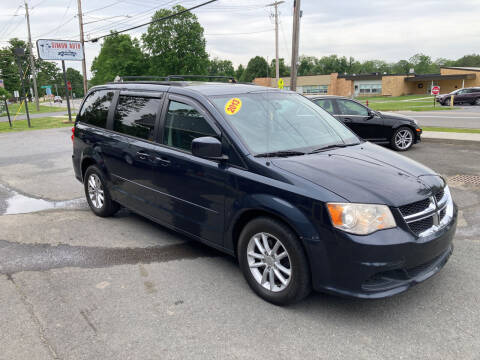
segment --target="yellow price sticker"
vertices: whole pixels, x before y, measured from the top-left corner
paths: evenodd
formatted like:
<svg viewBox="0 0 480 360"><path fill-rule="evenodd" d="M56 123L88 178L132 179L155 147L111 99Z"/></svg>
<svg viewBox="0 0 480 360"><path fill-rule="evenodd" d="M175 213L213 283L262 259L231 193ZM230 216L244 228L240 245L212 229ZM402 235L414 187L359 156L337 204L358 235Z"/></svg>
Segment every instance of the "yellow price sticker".
<svg viewBox="0 0 480 360"><path fill-rule="evenodd" d="M238 98L231 98L225 105L225 113L228 115L233 115L239 112L242 106L242 101Z"/></svg>
<svg viewBox="0 0 480 360"><path fill-rule="evenodd" d="M283 89L284 87L284 81L281 77L278 81L278 87L279 89Z"/></svg>

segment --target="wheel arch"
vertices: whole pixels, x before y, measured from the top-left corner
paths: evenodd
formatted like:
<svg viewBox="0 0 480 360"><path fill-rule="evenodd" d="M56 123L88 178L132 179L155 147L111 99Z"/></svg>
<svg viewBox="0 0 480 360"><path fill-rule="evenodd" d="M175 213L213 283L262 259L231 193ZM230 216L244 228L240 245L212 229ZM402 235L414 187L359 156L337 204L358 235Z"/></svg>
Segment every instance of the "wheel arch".
<svg viewBox="0 0 480 360"><path fill-rule="evenodd" d="M284 200L268 195L250 195L246 201L251 206L246 206L237 212L233 218L227 231L227 236L225 245L227 249L231 249L233 254L237 257L237 246L240 234L245 225L252 220L262 216L271 218L280 222L289 228L299 239L305 251L307 251L306 241L319 241L319 236L317 231L309 219L296 207Z"/></svg>

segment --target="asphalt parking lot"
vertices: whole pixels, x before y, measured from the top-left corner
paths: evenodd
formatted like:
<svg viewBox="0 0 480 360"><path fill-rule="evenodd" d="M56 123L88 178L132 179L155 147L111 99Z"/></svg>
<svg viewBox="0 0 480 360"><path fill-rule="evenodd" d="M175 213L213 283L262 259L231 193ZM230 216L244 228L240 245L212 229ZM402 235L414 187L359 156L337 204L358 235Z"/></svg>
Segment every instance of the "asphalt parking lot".
<svg viewBox="0 0 480 360"><path fill-rule="evenodd" d="M467 142L423 141L405 155L429 166L447 178L460 211L454 253L446 266L438 275L402 294L391 298L373 301L349 299L315 293L301 303L283 309L264 302L250 291L233 259L178 235L123 209L114 218L104 219L96 217L87 209L81 184L74 179L71 163L70 128L37 131L0 134L0 319L0 359L259 359L478 359L480 352L480 271L480 186L453 181L456 175L480 175L480 143Z"/></svg>

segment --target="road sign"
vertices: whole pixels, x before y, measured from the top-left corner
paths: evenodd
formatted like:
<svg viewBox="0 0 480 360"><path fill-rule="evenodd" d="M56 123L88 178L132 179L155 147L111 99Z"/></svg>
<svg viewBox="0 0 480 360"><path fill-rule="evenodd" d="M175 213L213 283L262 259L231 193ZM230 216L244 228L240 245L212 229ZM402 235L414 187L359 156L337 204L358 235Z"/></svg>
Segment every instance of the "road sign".
<svg viewBox="0 0 480 360"><path fill-rule="evenodd" d="M434 95L438 95L440 92L440 87L438 86L433 86L431 90L431 94Z"/></svg>
<svg viewBox="0 0 480 360"><path fill-rule="evenodd" d="M39 58L46 60L68 60L79 61L83 60L83 55L82 46L81 42L77 41L61 40L39 39L37 42L37 47Z"/></svg>
<svg viewBox="0 0 480 360"><path fill-rule="evenodd" d="M279 89L283 89L284 87L284 81L281 77L278 81L278 87Z"/></svg>
<svg viewBox="0 0 480 360"><path fill-rule="evenodd" d="M14 90L14 97L19 98L19 91L18 90Z"/></svg>
<svg viewBox="0 0 480 360"><path fill-rule="evenodd" d="M67 81L67 86L68 90L72 90L71 82L69 81Z"/></svg>
<svg viewBox="0 0 480 360"><path fill-rule="evenodd" d="M51 87L47 87L46 90L46 95L52 95L52 92Z"/></svg>
<svg viewBox="0 0 480 360"><path fill-rule="evenodd" d="M49 85L44 85L40 87L46 89L48 88L51 88L53 86Z"/></svg>

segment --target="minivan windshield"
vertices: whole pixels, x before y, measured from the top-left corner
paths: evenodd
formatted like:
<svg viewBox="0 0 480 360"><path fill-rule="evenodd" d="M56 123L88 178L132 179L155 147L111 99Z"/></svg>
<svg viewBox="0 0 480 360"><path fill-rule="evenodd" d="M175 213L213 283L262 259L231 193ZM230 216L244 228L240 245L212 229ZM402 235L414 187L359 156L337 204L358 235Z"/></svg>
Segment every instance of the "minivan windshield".
<svg viewBox="0 0 480 360"><path fill-rule="evenodd" d="M357 136L327 112L309 100L296 93L273 91L265 91L246 94L213 96L209 98L237 132L251 152L257 155L279 153L295 155L337 146L344 146L357 144L360 142Z"/></svg>

